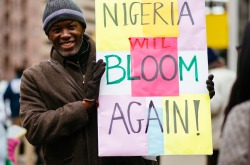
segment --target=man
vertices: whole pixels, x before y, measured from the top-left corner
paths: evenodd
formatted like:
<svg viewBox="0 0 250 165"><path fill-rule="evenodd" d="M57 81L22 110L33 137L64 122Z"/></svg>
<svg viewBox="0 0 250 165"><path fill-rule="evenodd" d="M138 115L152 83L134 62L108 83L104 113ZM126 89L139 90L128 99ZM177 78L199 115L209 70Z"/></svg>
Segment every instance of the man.
<svg viewBox="0 0 250 165"><path fill-rule="evenodd" d="M216 165L219 153L219 149L221 136L221 127L223 122L225 109L228 102L231 90L236 77L236 73L233 71L228 69L225 64L225 60L211 48L208 48L208 59L209 73L214 75L215 77L214 79L215 85L214 87L216 91L216 95L211 101L211 107L212 123L212 127L213 149L213 155L207 157L207 165Z"/></svg>
<svg viewBox="0 0 250 165"><path fill-rule="evenodd" d="M21 88L21 110L20 114L23 126L27 129L26 137L31 144L41 146L43 151L45 164L48 165L146 165L150 165L154 163L140 156L130 157L98 157L97 111L100 81L105 69L105 64L102 59L95 62L96 56L95 45L92 39L88 35L84 34L86 25L82 12L78 6L72 0L48 0L45 9L43 17L43 28L46 34L53 45L51 52L51 59L48 61L44 61L25 70L22 77ZM210 80L211 89L213 90L212 80Z"/></svg>

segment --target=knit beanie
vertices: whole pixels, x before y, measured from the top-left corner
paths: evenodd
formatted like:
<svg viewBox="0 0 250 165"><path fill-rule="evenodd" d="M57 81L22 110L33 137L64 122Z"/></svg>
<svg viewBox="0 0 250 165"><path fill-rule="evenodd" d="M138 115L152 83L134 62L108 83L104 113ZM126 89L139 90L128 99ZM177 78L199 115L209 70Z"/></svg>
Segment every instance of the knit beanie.
<svg viewBox="0 0 250 165"><path fill-rule="evenodd" d="M77 21L81 24L84 29L86 28L86 23L81 10L79 6L71 0L47 0L47 1L43 15L43 28L47 36L49 32L49 30L54 23L65 20L72 20Z"/></svg>

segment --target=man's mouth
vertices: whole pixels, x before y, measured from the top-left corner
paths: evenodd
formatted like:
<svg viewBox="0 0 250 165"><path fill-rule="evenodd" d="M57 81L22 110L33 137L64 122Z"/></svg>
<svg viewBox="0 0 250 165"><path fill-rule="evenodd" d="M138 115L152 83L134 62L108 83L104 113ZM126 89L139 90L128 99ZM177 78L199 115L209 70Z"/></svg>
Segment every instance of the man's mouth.
<svg viewBox="0 0 250 165"><path fill-rule="evenodd" d="M63 45L67 46L71 46L69 45L73 44L73 42L65 42L61 44L61 45L65 46Z"/></svg>
<svg viewBox="0 0 250 165"><path fill-rule="evenodd" d="M74 44L74 42L63 42L65 43L61 43L61 47L65 49L71 48Z"/></svg>

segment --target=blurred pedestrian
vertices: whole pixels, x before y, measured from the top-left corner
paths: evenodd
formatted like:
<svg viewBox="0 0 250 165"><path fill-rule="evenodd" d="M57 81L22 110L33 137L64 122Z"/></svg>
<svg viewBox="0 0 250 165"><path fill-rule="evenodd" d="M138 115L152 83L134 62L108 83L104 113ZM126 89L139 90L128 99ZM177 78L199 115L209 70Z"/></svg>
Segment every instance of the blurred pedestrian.
<svg viewBox="0 0 250 165"><path fill-rule="evenodd" d="M92 38L85 33L86 23L82 11L77 4L70 0L48 0L44 11L43 20L43 28L46 34L53 45L51 51L50 60L44 61L25 70L22 77L21 86L21 113L20 113L22 124L27 130L26 136L29 142L36 146L41 144L43 152L45 164L48 165L129 165L150 165L156 162L147 160L140 156L117 157L98 157L97 110L100 82L104 72L106 64L101 60L96 61L96 55L95 44ZM212 78L207 81L211 92L212 97L214 93Z"/></svg>
<svg viewBox="0 0 250 165"><path fill-rule="evenodd" d="M14 153L15 153L16 146L18 145L19 141L19 139L15 138L9 138L8 133L8 127L9 127L11 123L10 118L11 114L12 113L7 111L4 102L3 95L8 85L8 82L5 80L1 80L1 76L0 79L0 165L15 165L16 161Z"/></svg>
<svg viewBox="0 0 250 165"><path fill-rule="evenodd" d="M249 165L250 163L250 102L250 90L249 86L250 82L250 22L248 22L245 28L242 44L241 42L241 49L239 52L238 59L236 80L233 86L228 105L225 112L225 116L222 135L222 138L218 163L220 165Z"/></svg>
<svg viewBox="0 0 250 165"><path fill-rule="evenodd" d="M20 101L19 103L20 97L20 91L21 77L23 72L25 68L23 67L16 67L15 71L16 75L15 77L8 82L8 85L5 92L4 93L3 98L4 96L4 101L7 109L8 108L9 108L11 112L11 118L12 124L19 125L21 125L19 116L20 110Z"/></svg>
<svg viewBox="0 0 250 165"><path fill-rule="evenodd" d="M207 156L207 165L217 165L217 161L219 152L220 141L221 131L221 127L223 122L226 105L227 105L230 94L231 89L234 82L235 81L236 73L226 67L225 60L214 50L212 48L208 48L208 59L209 73L214 75L214 81L215 85L214 86L216 93L216 94L211 101L211 105L212 125L212 132L213 150L213 154Z"/></svg>
<svg viewBox="0 0 250 165"><path fill-rule="evenodd" d="M20 114L20 91L21 77L23 72L25 68L24 66L17 66L15 69L15 77L9 81L8 80L8 84L3 96L6 109L10 111L11 113L10 118L11 124L9 125L16 125L21 126L19 114ZM19 149L18 154L24 154L24 141L22 140L21 139L20 144L17 148Z"/></svg>

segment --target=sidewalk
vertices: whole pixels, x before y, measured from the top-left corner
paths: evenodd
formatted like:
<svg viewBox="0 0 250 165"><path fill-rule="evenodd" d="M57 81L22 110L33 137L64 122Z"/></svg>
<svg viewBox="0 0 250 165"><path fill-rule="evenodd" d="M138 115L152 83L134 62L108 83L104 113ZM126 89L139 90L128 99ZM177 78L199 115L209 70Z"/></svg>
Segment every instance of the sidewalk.
<svg viewBox="0 0 250 165"><path fill-rule="evenodd" d="M196 156L196 155L194 156L161 156L161 164L159 165L206 165L206 156L202 155L200 156Z"/></svg>

